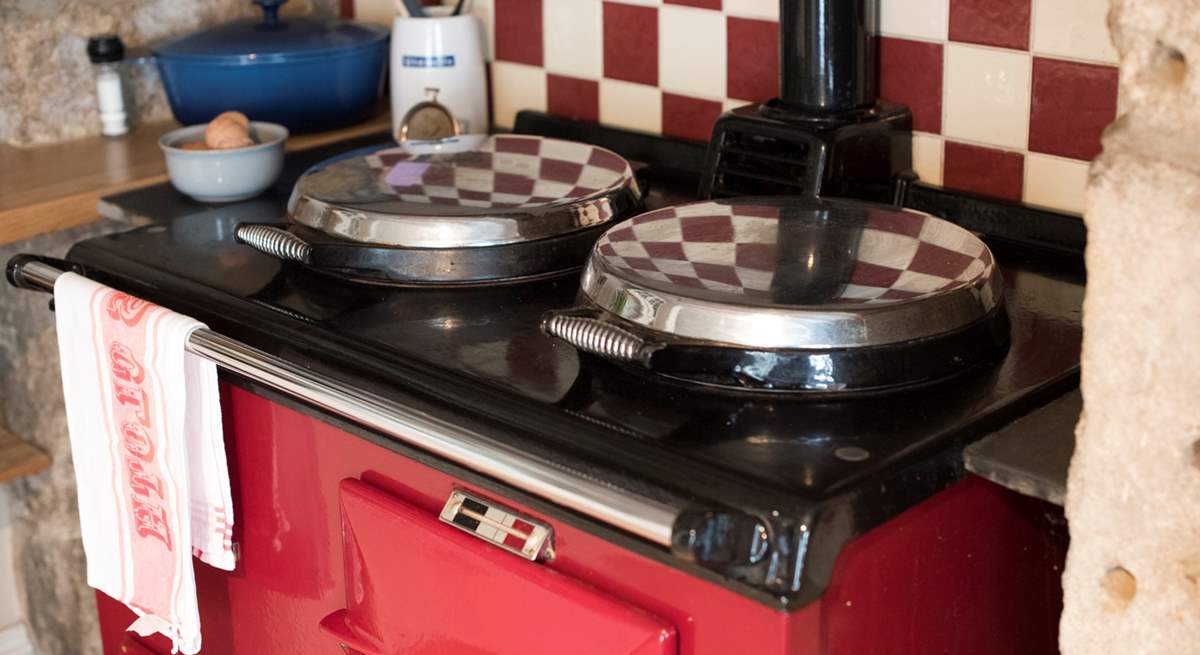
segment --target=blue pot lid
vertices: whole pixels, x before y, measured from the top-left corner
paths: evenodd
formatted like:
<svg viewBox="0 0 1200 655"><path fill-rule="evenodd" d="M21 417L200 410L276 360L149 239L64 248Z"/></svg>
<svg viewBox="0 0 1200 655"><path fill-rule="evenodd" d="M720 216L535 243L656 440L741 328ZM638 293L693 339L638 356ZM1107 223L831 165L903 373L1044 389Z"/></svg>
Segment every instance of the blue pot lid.
<svg viewBox="0 0 1200 655"><path fill-rule="evenodd" d="M288 62L340 54L366 47L378 46L387 42L390 33L386 27L373 24L336 20L324 20L302 17L282 17L272 20L268 17L261 20L242 20L193 33L159 45L155 49L156 56L167 59L179 58L208 63L242 64Z"/></svg>

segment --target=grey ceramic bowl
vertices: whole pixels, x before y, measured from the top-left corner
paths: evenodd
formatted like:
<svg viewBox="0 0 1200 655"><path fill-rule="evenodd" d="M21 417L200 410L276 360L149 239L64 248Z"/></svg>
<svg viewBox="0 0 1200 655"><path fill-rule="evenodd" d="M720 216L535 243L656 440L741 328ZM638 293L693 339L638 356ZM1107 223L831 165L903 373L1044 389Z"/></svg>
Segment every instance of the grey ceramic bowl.
<svg viewBox="0 0 1200 655"><path fill-rule="evenodd" d="M250 135L259 145L227 150L188 150L181 148L184 144L203 140L206 125L195 125L171 131L160 138L159 144L164 153L170 180L177 190L201 202L226 202L242 200L258 195L271 186L281 173L284 153L284 144L289 132L284 126L271 123L252 121L250 125Z"/></svg>

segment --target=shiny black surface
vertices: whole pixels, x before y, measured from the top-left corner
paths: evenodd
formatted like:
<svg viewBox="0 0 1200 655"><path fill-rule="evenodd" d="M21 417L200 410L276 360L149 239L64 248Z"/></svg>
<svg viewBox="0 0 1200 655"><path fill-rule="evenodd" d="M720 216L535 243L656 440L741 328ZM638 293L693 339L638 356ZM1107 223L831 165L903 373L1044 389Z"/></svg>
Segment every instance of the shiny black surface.
<svg viewBox="0 0 1200 655"><path fill-rule="evenodd" d="M875 48L873 33L877 27L878 13L876 0L784 0L780 2L781 100L789 109L812 114L827 114L873 106L876 99Z"/></svg>
<svg viewBox="0 0 1200 655"><path fill-rule="evenodd" d="M819 595L842 543L940 490L962 475L960 448L1077 384L1083 264L1079 259L1004 242L989 242L1004 274L1012 345L1003 360L940 383L856 400L837 401L712 390L588 357L538 331L543 312L577 304L576 273L528 283L460 289L387 288L352 284L276 260L233 242L231 231L237 223L279 220L282 199L269 197L227 207L198 207L192 213L164 204L162 211L171 221L80 243L68 255L94 278L195 316L220 332L304 365L349 385L361 385L463 421L538 458L580 470L648 496L674 499L702 512L732 508L772 526L774 568L739 566L722 572L739 591L792 606ZM693 186L660 184L647 200L650 208L687 200Z"/></svg>
<svg viewBox="0 0 1200 655"><path fill-rule="evenodd" d="M658 444L665 457L673 453L816 499L890 466L894 460L989 410L999 409L1075 372L1078 360L1082 287L1072 276L1020 266L1019 256L1003 269L1009 296L1013 348L1000 364L942 387L895 394L869 403L814 403L784 398L715 394L585 357L537 331L541 312L575 304L578 278L572 274L526 284L469 289L390 289L350 284L277 261L230 240L231 226L246 219L232 206L227 220L220 209L79 244L69 257L128 283L155 288L155 299L172 306L180 293L252 309L264 322L291 321L318 346L328 334L351 338L357 350L452 374L464 381L494 387L542 411L576 413L611 426L616 443L629 437ZM866 462L848 463L833 457L833 446L861 446L873 454ZM212 306L198 318L227 324L220 306ZM183 289L182 282L200 283L201 288Z"/></svg>

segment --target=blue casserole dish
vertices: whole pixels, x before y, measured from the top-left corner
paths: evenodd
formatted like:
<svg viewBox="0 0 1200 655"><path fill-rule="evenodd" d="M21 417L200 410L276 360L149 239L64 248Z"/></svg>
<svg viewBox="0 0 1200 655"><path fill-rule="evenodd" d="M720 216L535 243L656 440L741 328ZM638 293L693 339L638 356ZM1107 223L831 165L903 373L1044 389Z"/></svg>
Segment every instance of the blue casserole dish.
<svg viewBox="0 0 1200 655"><path fill-rule="evenodd" d="M254 0L264 11L262 21L244 20L197 32L159 45L153 52L174 117L184 125L206 122L225 110L239 110L254 120L280 123L293 132L324 131L360 122L370 116L382 95L388 57L389 31L383 26L347 21L331 21L300 17L279 18L277 11L284 0Z"/></svg>

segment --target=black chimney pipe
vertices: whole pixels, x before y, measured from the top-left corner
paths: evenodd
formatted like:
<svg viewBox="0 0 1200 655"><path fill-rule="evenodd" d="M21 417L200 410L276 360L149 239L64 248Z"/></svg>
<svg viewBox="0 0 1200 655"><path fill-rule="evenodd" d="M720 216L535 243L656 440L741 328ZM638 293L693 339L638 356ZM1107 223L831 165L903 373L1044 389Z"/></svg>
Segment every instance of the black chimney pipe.
<svg viewBox="0 0 1200 655"><path fill-rule="evenodd" d="M877 98L876 61L874 30L877 24L877 0L780 0L781 102L789 110L813 114L830 114L873 106Z"/></svg>

